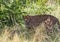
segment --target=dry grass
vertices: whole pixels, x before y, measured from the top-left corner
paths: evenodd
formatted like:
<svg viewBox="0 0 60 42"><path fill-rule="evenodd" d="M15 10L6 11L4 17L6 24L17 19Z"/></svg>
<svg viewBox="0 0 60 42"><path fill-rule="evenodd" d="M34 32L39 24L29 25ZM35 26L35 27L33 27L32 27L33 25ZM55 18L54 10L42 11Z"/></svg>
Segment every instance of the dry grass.
<svg viewBox="0 0 60 42"><path fill-rule="evenodd" d="M25 32L26 34L25 30L24 32L19 34L19 35L16 33L14 33L14 35L12 39L8 38L13 34L10 33L8 29L4 29L4 31L2 31L2 35L0 37L0 42L60 42L60 34L59 33L57 34L56 32L56 37L54 34L55 38L53 39L49 36L46 34L46 30L44 26L44 24L39 25L41 26L35 27L38 29L35 30L35 34L33 34L29 37L32 37L30 39L26 39L25 35L26 37ZM12 27L15 28L16 26ZM8 28L7 26L6 28ZM29 34L28 32L27 34ZM17 26L17 27L18 27L19 26Z"/></svg>

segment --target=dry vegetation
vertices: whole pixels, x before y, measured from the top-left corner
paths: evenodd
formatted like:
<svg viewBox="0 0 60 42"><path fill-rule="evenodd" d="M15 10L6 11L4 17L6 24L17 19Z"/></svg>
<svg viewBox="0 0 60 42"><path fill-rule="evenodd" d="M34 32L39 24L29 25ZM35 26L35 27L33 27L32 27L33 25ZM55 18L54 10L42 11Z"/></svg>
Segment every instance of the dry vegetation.
<svg viewBox="0 0 60 42"><path fill-rule="evenodd" d="M36 32L34 34L32 30L32 33L31 31L27 32L26 30L22 32L21 31L19 35L15 30L13 37L11 31L10 32L11 29L6 29L9 27L4 27L7 28L3 30L1 35L0 38L0 42L60 42L60 33L59 32L55 34L53 34L56 32L52 32L54 33L52 34L49 36L47 35L46 30L43 23L39 26L35 28L38 28L34 31ZM12 28L22 28L20 27L16 25L17 26L10 27ZM12 31L13 30L15 29L12 29ZM30 35L29 37L27 36ZM30 33L30 34L29 35L29 33ZM52 37L51 38L51 36L52 36ZM12 37L12 38L11 39L11 37Z"/></svg>

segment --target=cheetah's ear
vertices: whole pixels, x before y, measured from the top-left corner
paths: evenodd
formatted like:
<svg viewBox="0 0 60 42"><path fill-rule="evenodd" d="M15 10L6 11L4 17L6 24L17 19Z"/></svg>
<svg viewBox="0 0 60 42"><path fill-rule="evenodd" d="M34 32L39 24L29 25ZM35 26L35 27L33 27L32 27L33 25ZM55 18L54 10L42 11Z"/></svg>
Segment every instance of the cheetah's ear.
<svg viewBox="0 0 60 42"><path fill-rule="evenodd" d="M23 16L23 19L29 19L30 16L28 14L27 16Z"/></svg>

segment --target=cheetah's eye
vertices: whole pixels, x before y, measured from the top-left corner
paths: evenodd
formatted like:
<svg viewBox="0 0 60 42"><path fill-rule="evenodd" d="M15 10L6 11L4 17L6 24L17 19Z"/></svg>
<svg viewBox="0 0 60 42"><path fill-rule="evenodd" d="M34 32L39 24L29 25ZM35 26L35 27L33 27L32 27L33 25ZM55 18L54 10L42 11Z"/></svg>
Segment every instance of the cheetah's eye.
<svg viewBox="0 0 60 42"><path fill-rule="evenodd" d="M27 19L24 20L27 22L29 22L29 20Z"/></svg>
<svg viewBox="0 0 60 42"><path fill-rule="evenodd" d="M24 20L27 21L27 19Z"/></svg>

